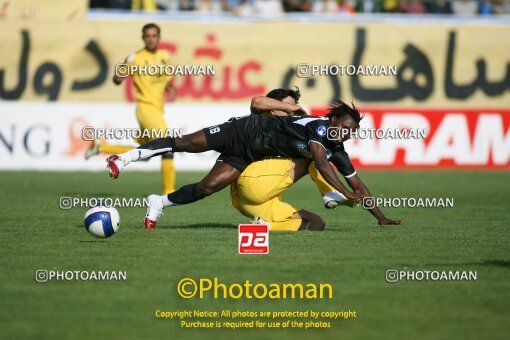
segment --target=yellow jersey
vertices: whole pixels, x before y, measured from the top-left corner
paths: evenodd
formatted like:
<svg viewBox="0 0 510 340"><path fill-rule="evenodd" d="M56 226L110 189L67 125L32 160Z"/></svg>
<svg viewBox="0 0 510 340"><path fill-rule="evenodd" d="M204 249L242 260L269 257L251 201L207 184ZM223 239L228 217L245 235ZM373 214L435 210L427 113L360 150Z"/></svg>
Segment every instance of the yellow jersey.
<svg viewBox="0 0 510 340"><path fill-rule="evenodd" d="M131 73L135 89L135 96L137 103L142 103L151 105L163 110L164 102L164 94L167 83L171 80L172 76L164 73L164 67L171 64L170 63L168 51L159 49L154 52L149 51L144 48L130 55L126 59L126 64L138 66L138 72ZM157 68L149 68L148 65L157 65ZM158 73L154 74L154 69L158 69Z"/></svg>

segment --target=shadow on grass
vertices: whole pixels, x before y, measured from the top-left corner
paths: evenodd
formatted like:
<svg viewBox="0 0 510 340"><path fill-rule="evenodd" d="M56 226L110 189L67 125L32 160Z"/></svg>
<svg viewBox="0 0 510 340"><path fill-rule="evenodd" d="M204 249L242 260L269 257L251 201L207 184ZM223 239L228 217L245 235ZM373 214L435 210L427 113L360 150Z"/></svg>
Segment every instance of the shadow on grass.
<svg viewBox="0 0 510 340"><path fill-rule="evenodd" d="M506 268L510 268L510 261L500 260L486 260L481 262L482 265L492 265Z"/></svg>
<svg viewBox="0 0 510 340"><path fill-rule="evenodd" d="M499 267L510 268L510 261L498 260L486 260L482 262L484 263L482 264L487 265L497 266Z"/></svg>
<svg viewBox="0 0 510 340"><path fill-rule="evenodd" d="M105 242L106 239L93 239L91 240L81 240L78 242L83 243L101 243Z"/></svg>
<svg viewBox="0 0 510 340"><path fill-rule="evenodd" d="M203 223L199 224L194 224L171 226L160 226L158 225L156 229L232 229L236 230L239 226L236 224L232 224L210 223ZM292 231L273 231L270 235L288 234L305 233L309 233L312 231L298 231L300 232ZM339 229L327 229L323 232L345 232L345 230ZM321 231L313 231L313 233L321 233Z"/></svg>
<svg viewBox="0 0 510 340"><path fill-rule="evenodd" d="M189 224L185 225L167 226L163 225L163 226L158 225L156 229L237 229L238 226L233 224L211 223L202 223L198 224Z"/></svg>
<svg viewBox="0 0 510 340"><path fill-rule="evenodd" d="M495 266L510 269L510 261L504 260L484 260L480 262L474 262L442 263L434 263L424 264L422 265L428 267L441 266L445 266L449 267L456 266ZM409 267L413 267L417 265L415 264L405 264L402 266Z"/></svg>

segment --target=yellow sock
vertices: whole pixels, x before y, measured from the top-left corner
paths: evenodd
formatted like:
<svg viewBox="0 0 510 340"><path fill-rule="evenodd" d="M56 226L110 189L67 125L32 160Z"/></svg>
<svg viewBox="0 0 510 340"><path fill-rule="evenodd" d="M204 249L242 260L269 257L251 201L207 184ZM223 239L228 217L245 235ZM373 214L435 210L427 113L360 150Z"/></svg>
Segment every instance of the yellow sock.
<svg viewBox="0 0 510 340"><path fill-rule="evenodd" d="M115 145L104 143L100 143L99 146L99 150L101 153L112 154L120 154L128 151L134 148L131 146L119 145Z"/></svg>
<svg viewBox="0 0 510 340"><path fill-rule="evenodd" d="M310 176L313 180L321 193L323 195L330 191L335 190L322 176L316 168L314 162L311 162L308 168L308 171Z"/></svg>
<svg viewBox="0 0 510 340"><path fill-rule="evenodd" d="M163 185L163 194L167 194L171 193L175 191L175 181L176 175L174 163L174 160L169 158L163 158L162 161L162 168L161 166Z"/></svg>

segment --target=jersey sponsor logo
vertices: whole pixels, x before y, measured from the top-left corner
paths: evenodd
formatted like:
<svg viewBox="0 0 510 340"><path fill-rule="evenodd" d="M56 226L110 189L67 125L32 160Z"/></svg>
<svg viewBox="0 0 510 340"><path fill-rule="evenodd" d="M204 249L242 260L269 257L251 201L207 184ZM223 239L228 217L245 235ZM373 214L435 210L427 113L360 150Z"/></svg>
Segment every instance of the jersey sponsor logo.
<svg viewBox="0 0 510 340"><path fill-rule="evenodd" d="M210 127L209 129L209 132L211 135L216 133L220 131L220 127L216 127L218 126L214 127Z"/></svg>
<svg viewBox="0 0 510 340"><path fill-rule="evenodd" d="M238 228L238 254L268 254L269 250L269 229L268 225L260 224L240 224Z"/></svg>
<svg viewBox="0 0 510 340"><path fill-rule="evenodd" d="M313 158L313 156L308 145L307 144L298 142L296 145L297 148L303 157L311 159ZM319 144L325 148L327 158L329 159L333 154L333 151L325 147L324 146L324 145L318 142L314 141L309 141L311 142L315 142Z"/></svg>
<svg viewBox="0 0 510 340"><path fill-rule="evenodd" d="M303 157L312 159L312 155L307 144L298 142L296 145L296 146L299 151L303 156Z"/></svg>
<svg viewBox="0 0 510 340"><path fill-rule="evenodd" d="M318 136L323 137L326 135L327 131L327 130L326 126L322 125L318 127L317 126L316 132Z"/></svg>

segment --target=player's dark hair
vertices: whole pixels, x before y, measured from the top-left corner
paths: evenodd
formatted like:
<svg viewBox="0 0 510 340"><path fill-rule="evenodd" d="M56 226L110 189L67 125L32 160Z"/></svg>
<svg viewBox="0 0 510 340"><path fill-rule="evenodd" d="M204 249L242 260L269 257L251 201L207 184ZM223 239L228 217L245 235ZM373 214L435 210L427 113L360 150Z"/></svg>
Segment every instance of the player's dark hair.
<svg viewBox="0 0 510 340"><path fill-rule="evenodd" d="M142 29L142 35L145 35L145 31L149 29L153 28L157 29L158 33L159 36L160 32L160 28L157 24L153 23L147 23L149 24L144 25Z"/></svg>
<svg viewBox="0 0 510 340"><path fill-rule="evenodd" d="M360 121L362 120L364 116L362 116L352 101L351 103L352 107L348 104L340 100L336 100L330 107L330 111L325 115L330 119L335 116L339 118L343 116L348 115L359 125Z"/></svg>
<svg viewBox="0 0 510 340"><path fill-rule="evenodd" d="M267 93L266 97L272 98L280 101L287 97L291 97L295 100L296 104L298 103L301 96L301 94L299 89L296 85L295 90L291 89L286 89L282 88L274 89Z"/></svg>

